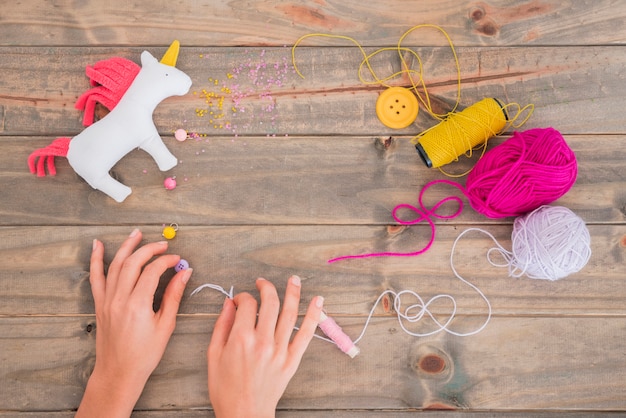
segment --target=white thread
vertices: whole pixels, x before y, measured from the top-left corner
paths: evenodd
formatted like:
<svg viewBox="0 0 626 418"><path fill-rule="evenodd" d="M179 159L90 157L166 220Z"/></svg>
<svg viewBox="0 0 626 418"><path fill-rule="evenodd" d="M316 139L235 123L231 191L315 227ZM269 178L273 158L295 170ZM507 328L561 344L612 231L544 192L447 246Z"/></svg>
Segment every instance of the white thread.
<svg viewBox="0 0 626 418"><path fill-rule="evenodd" d="M234 295L234 288L232 285L228 293L225 289L218 285L208 283L200 286L191 292L190 296L193 296L198 293L202 290L206 288L211 288L211 289L219 291L230 299L233 299Z"/></svg>
<svg viewBox="0 0 626 418"><path fill-rule="evenodd" d="M591 256L590 239L590 234L583 220L567 208L559 206L549 206L543 205L527 215L515 218L512 236L512 251L513 257L509 273L512 277L519 277L524 274L530 278L536 279L557 280L579 271L586 265Z"/></svg>
<svg viewBox="0 0 626 418"><path fill-rule="evenodd" d="M360 335L352 343L357 345L363 338L378 305L387 294L394 298L393 307L396 312L398 322L403 331L409 335L417 337L426 337L442 332L461 337L474 335L482 331L489 324L492 314L492 307L486 296L479 288L462 277L458 272L454 264L454 254L459 240L468 233L475 231L487 235L496 245L487 251L487 261L495 267L508 267L510 277L520 277L525 274L530 278L539 279L556 280L583 268L591 256L589 232L583 220L566 208L557 206L543 206L528 214L515 219L513 228L512 241L513 250L509 251L502 246L491 233L479 228L469 228L461 232L453 243L450 256L450 265L455 277L478 293L485 302L488 312L485 321L477 328L468 332L452 331L449 326L456 316L457 304L453 296L446 294L436 295L426 302L417 292L409 290L400 291L386 290L380 294L369 313ZM446 321L440 322L429 309L430 305L439 300L448 300L452 305L452 311ZM430 332L420 333L409 330L404 323L416 323L427 315L438 327ZM228 293L220 285L206 284L194 290L192 296L204 288L211 288L219 291L232 299L233 295L233 286ZM403 311L401 298L407 295L414 297L418 302L408 305ZM314 333L314 337L338 346L333 340ZM500 263L494 261L493 253L497 253L506 262Z"/></svg>
<svg viewBox="0 0 626 418"><path fill-rule="evenodd" d="M234 299L234 286L231 286L228 292L222 287L215 284L207 283L198 287L191 292L190 297L197 294L205 288L209 288L220 292L226 296L230 299ZM316 334L313 336L319 339L334 344L336 343L332 339ZM299 327L294 326L294 330L299 330Z"/></svg>
<svg viewBox="0 0 626 418"><path fill-rule="evenodd" d="M353 342L354 346L364 337L366 330L370 323L376 308L385 295L392 295L394 299L393 306L397 314L398 322L403 331L409 335L417 337L424 337L433 335L443 331L453 335L461 337L474 335L480 332L486 327L490 320L492 315L492 308L490 302L482 291L477 287L462 277L457 272L453 262L454 250L459 239L467 232L474 230L478 230L484 232L495 240L495 238L485 231L474 228L466 230L458 236L453 245L450 258L450 262L452 270L456 277L476 291L486 303L488 310L487 318L480 327L466 333L454 331L448 328L450 324L456 316L457 308L456 301L453 296L446 294L435 295L426 303L417 292L409 290L405 290L398 292L387 290L381 293L372 307L369 313L361 333ZM445 322L441 323L428 308L433 302L441 299L448 299L452 304L452 312ZM438 326L435 330L424 333L419 333L411 331L406 327L403 321L411 323L415 323L422 319L426 315ZM210 288L221 292L232 299L233 295L233 286L228 293L220 286L212 284L205 284L192 291L191 297L204 288ZM408 295L415 297L419 302L407 306L402 312L402 307L401 296ZM315 338L337 345L332 339L314 333ZM293 330L300 330L297 326ZM500 247L505 252L504 248Z"/></svg>
<svg viewBox="0 0 626 418"><path fill-rule="evenodd" d="M480 232L490 237L497 246L488 250L488 260L494 267L508 267L510 277L520 278L524 275L530 278L554 281L581 270L587 263L591 255L590 234L583 220L568 209L560 206L550 206L544 205L526 215L516 218L514 222L512 237L512 251L507 250L499 244L495 238L488 232L478 228L473 228L463 231L459 237L472 230ZM492 257L492 252L496 252L505 260L504 264L495 262Z"/></svg>
<svg viewBox="0 0 626 418"><path fill-rule="evenodd" d="M452 264L452 268L456 277L476 291L480 295L487 305L488 311L487 317L481 326L471 331L463 333L451 330L448 327L455 317L457 312L457 306L456 301L453 296L446 294L440 294L433 297L426 303L417 292L410 290L405 290L398 292L391 290L387 290L382 292L371 309L361 334L353 341L356 345L363 337L374 313L376 307L385 295L389 294L394 297L393 306L397 316L398 322L403 331L409 335L416 337L422 337L431 336L440 332L446 332L452 335L462 337L474 335L482 331L486 327L490 320L492 315L492 308L490 302L481 290L471 283L461 277ZM437 319L429 309L429 305L440 299L448 299L452 304L452 311L446 321L442 323ZM416 323L422 319L426 315L437 325L436 329L430 332L420 333L409 330L405 325L403 321L411 323ZM402 306L401 297L404 295L410 295L417 299L419 302L409 305L402 311ZM418 311L413 313L414 309Z"/></svg>

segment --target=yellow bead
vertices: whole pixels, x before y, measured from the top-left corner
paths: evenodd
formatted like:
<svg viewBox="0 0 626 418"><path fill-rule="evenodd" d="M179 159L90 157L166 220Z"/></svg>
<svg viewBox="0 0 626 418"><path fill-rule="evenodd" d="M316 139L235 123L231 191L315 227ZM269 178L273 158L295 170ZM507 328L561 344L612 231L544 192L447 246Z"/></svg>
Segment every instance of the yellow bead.
<svg viewBox="0 0 626 418"><path fill-rule="evenodd" d="M168 226L164 228L162 233L163 237L169 240L169 239L173 239L176 235L176 230L175 228L171 226Z"/></svg>

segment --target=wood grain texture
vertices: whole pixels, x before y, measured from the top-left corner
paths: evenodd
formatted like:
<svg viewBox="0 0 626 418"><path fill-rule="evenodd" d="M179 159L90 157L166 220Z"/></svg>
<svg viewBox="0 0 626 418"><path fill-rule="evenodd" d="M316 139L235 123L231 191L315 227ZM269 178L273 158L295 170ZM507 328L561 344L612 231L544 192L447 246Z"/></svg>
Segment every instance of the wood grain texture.
<svg viewBox="0 0 626 418"><path fill-rule="evenodd" d="M171 2L164 0L154 0L149 3L114 0L106 2L61 0L41 3L19 2L3 8L0 18L0 43L7 45L135 45L168 45L175 37L188 45L283 45L311 32L337 33L353 36L365 45L394 45L405 30L419 23L436 23L445 27L458 45L510 45L529 44L540 45L573 44L623 44L626 40L626 31L622 20L626 11L623 3L604 0L591 2L526 0L522 1L500 0L481 1L429 0L391 0L377 3L343 0L270 1L266 0L220 2L216 1ZM414 42L424 45L441 43L441 37L431 32L415 38Z"/></svg>
<svg viewBox="0 0 626 418"><path fill-rule="evenodd" d="M300 411L290 410L278 410L276 416L280 418L284 417L297 418L308 418L324 416L330 416L338 418L366 418L383 416L390 418L398 418L415 417L418 413L421 418L496 418L504 416L514 418L550 418L564 414L545 411L499 411L495 412L477 411L469 411L408 409L408 410L361 411L333 410ZM173 416L184 418L209 418L215 416L210 409L200 408L196 410L156 411L133 411L132 418L169 418ZM567 417L578 418L605 418L622 417L621 412L609 411L602 412L584 411L567 411ZM41 412L8 412L0 411L0 418L18 418L41 417ZM75 416L75 411L53 412L46 411L46 417L53 418L71 418Z"/></svg>
<svg viewBox="0 0 626 418"><path fill-rule="evenodd" d="M318 135L333 136L356 135L415 135L436 123L424 110L412 126L399 131L385 128L376 117L375 108L376 99L384 87L363 84L357 76L362 57L357 48L297 48L296 62L305 79L300 78L291 67L291 48L182 48L178 67L189 74L194 83L188 95L168 99L158 106L153 118L162 133L171 133L179 127L204 135L253 136ZM596 47L510 48L457 48L462 75L461 107L468 106L485 97L496 97L506 103L534 104L536 110L524 128L554 126L566 134L620 134L625 132L621 104L626 92L625 74L626 58L619 47ZM118 54L137 62L142 48L103 48L51 47L44 50L31 47L0 47L2 79L0 83L0 104L3 108L3 121L0 133L4 135L74 135L82 130L82 114L73 108L77 97L90 87L84 72L86 66ZM449 48L438 47L418 49L423 61L423 72L435 110L444 114L452 109L457 93L456 72ZM371 63L380 77L392 74L400 68L399 58L391 53ZM205 100L208 93L224 99L222 109L216 110L218 99L213 99L213 107ZM154 55L160 57L166 48L149 48ZM397 80L391 84L408 85L408 80ZM210 110L222 118L211 118ZM204 116L198 116L198 111L206 111Z"/></svg>
<svg viewBox="0 0 626 418"><path fill-rule="evenodd" d="M426 300L444 292L456 297L458 312L450 327L463 333L477 328L486 320L487 305L474 290L453 277L449 256L455 238L467 227L483 228L509 249L513 219L489 220L467 207L457 219L438 222L434 246L420 257L372 259L326 263L332 256L377 251L413 251L429 239L428 226L397 227L389 214L398 203L415 203L421 186L444 175L423 165L409 139L436 122L422 110L413 126L399 131L386 129L375 116L375 102L383 87L359 82L360 51L350 43L329 38L308 38L295 52L301 79L292 68L291 46L301 36L316 32L353 36L369 51L395 45L404 31L419 23L437 23L449 33L457 49L462 78L461 108L487 97L536 106L534 114L521 129L552 126L560 130L577 156L579 171L575 186L557 202L583 217L591 233L592 257L583 270L557 282L508 277L507 269L490 266L485 255L494 242L477 232L460 241L454 260L460 274L483 291L493 307L493 319L481 333L467 338L442 333L418 339L404 334L394 315L378 306L360 344L361 354L353 361L327 342L314 340L279 406L278 417L359 417L494 418L618 417L626 414L626 281L626 119L623 112L626 93L626 3L605 0L591 2L544 0L392 0L375 3L350 0L145 2L59 0L52 2L23 1L0 5L0 362L0 418L73 417L94 363L96 326L88 274L91 243L95 237L104 241L106 264L134 226L143 229L145 242L161 239L162 226L176 222L180 228L168 251L184 256L194 268L165 357L147 385L133 418L214 417L207 396L205 351L224 295L207 289L192 297L191 290L207 282L256 294L254 279L260 276L274 281L282 295L288 277L295 273L303 278L303 300L323 294L327 310L353 339L360 333L375 300L382 290L415 290ZM82 116L73 103L89 86L84 66L118 55L137 62L143 49L159 57L174 38L183 44L178 66L194 80L189 95L165 100L154 113L156 125L180 164L168 173L161 173L147 154L135 150L113 167L112 174L133 188L133 194L121 205L91 188L59 157L56 177L38 178L27 171L27 156L60 136L73 136L82 130ZM456 95L455 67L445 40L437 31L427 29L414 32L406 41L420 53L429 94L437 112L450 110ZM379 76L402 68L393 51L371 60ZM440 301L429 306L440 321L450 316L451 304ZM426 194L429 207L453 191L441 186ZM176 128L185 128L195 137L181 143L171 137ZM460 173L472 167L476 157L445 167ZM167 176L176 175L179 187L167 192L161 182ZM157 307L172 271L162 276L155 302ZM435 324L423 320L412 330L431 331ZM489 142L492 148L507 139L513 129ZM391 83L408 86L406 78Z"/></svg>
<svg viewBox="0 0 626 418"><path fill-rule="evenodd" d="M165 136L165 142L181 163L167 173L160 172L150 156L142 151L136 151L123 158L113 169L113 175L132 188L133 192L123 204L119 204L91 187L73 172L65 159L56 157L57 176L40 178L30 173L27 166L28 154L50 143L53 138L7 137L1 139L5 152L0 155L1 175L5 180L0 183L0 194L14 198L4 200L0 206L0 225L124 224L129 225L175 223L182 225L324 224L342 224L381 225L396 224L390 213L397 204L406 203L417 205L418 192L429 182L443 177L440 171L425 166L407 137L376 136L365 137L263 137L241 138L215 137L177 142L170 136ZM554 204L566 205L589 223L622 222L626 220L626 172L622 169L626 143L621 135L572 135L565 138L579 160L577 181L573 188ZM510 222L511 219L490 220L471 209L466 199L466 209L453 223L476 224ZM424 202L428 207L458 191L449 186L440 185L427 191ZM477 160L463 157L459 162L445 167L447 171L464 172ZM179 186L171 193L162 186L166 176L176 176ZM509 137L492 139L490 146L495 147ZM448 214L457 208L449 205ZM465 185L465 177L457 180ZM158 201L158 206L146 203Z"/></svg>
<svg viewBox="0 0 626 418"><path fill-rule="evenodd" d="M240 226L206 227L181 225L178 237L170 243L170 251L187 259L194 268L194 275L186 291L181 314L218 313L224 300L221 294L208 290L189 298L194 288L208 282L236 290L255 293L254 280L261 276L274 281L281 293L288 277L296 273L304 279L303 295L308 299L319 294L324 296L326 309L331 314L366 316L382 290L413 290L428 299L439 293L451 293L457 300L459 314L486 316L487 308L477 293L454 277L449 264L452 244L464 225L439 226L434 246L425 254L419 257L354 260L328 264L327 260L333 256L377 250L409 251L424 245L429 237L425 227L414 227L391 235L385 227L329 226ZM478 232L469 234L458 243L454 263L461 275L479 287L488 297L497 315L625 315L623 279L626 275L625 252L626 227L622 225L590 225L593 257L582 271L556 282L508 277L508 269L493 267L486 259L487 251L495 245L488 237ZM88 279L88 264L91 241L97 237L106 244L106 262L112 261L115 250L129 232L130 227L54 227L2 228L5 239L0 245L4 257L0 265L2 279L0 315L73 315L94 313ZM510 248L510 226L485 226L505 248ZM161 225L143 227L145 241L159 240ZM448 302L432 306L433 311L447 314L452 311ZM163 276L163 284L172 276Z"/></svg>
<svg viewBox="0 0 626 418"><path fill-rule="evenodd" d="M623 317L611 319L612 326L606 327L605 318L591 317L568 318L550 317L496 317L479 336L463 338L441 335L419 339L404 335L393 320L382 318L373 321L360 345L362 353L352 360L327 342L313 341L280 404L281 409L330 410L351 408L356 404L367 410L391 410L432 408L514 410L552 408L556 397L562 410L620 410L626 407L622 389L626 371L622 348L626 322ZM4 409L38 411L71 409L77 407L82 389L93 365L94 331L93 317L32 318L0 318L2 354L14 361L2 361L0 373L6 385L1 396ZM213 316L186 316L180 318L163 360L152 376L137 406L139 410L172 410L210 407L207 401L205 352L214 320ZM347 333L355 335L362 326L362 318L336 317ZM464 322L473 323L475 319L465 317Z"/></svg>

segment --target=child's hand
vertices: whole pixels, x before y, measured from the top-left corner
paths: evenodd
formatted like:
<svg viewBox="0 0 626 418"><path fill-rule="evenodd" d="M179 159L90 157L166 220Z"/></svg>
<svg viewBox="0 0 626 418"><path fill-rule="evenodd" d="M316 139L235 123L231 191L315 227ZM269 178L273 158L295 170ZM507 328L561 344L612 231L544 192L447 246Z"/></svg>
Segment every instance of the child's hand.
<svg viewBox="0 0 626 418"><path fill-rule="evenodd" d="M324 298L318 296L312 300L299 330L290 342L298 316L301 283L298 277L292 275L287 285L283 308L279 316L280 302L274 285L263 279L258 279L256 284L260 293L261 303L257 316L257 302L250 294L240 293L232 299L225 300L223 309L216 323L208 350L208 382L210 399L217 417L239 418L273 417L279 400L297 369L318 324Z"/></svg>
<svg viewBox="0 0 626 418"><path fill-rule="evenodd" d="M159 363L175 327L176 317L185 287L192 273L191 269L181 271L173 277L165 290L159 311L154 312L153 307L154 296L161 276L167 269L175 266L181 258L177 255L161 255L167 250L167 242L148 243L135 251L143 236L136 229L121 246L110 265L106 279L103 262L104 248L101 242L94 240L91 258L90 281L95 304L96 320L96 362L77 416L100 417L129 416L149 377Z"/></svg>

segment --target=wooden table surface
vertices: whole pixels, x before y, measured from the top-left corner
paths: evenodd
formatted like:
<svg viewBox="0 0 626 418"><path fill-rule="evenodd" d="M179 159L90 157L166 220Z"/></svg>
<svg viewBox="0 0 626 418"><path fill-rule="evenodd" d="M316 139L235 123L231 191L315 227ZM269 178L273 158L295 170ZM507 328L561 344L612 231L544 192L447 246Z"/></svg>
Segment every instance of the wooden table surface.
<svg viewBox="0 0 626 418"><path fill-rule="evenodd" d="M513 218L490 220L467 207L457 219L439 222L433 247L420 257L355 260L327 264L332 256L370 251L409 251L424 245L430 233L426 225L398 228L390 214L395 205L415 202L422 186L445 175L422 164L409 140L435 122L422 111L413 125L400 131L386 129L375 116L375 102L384 87L359 82L360 51L349 42L327 38L308 38L295 53L304 80L293 72L291 47L300 36L316 32L352 36L369 51L395 45L406 30L422 22L439 25L449 33L458 53L462 79L462 108L488 96L536 107L523 129L552 126L561 131L578 158L579 174L573 189L555 203L569 208L585 220L591 234L592 257L583 270L557 282L508 277L507 269L489 265L485 252L494 245L485 235L471 234L462 240L454 261L461 274L483 291L493 307L493 318L482 332L466 338L443 333L417 339L402 332L395 316L379 307L360 344L361 354L353 360L328 343L314 339L279 406L279 416L404 417L418 413L423 417L561 416L563 412L581 417L626 415L626 115L626 3L604 0L589 2L567 1L343 0L267 1L55 1L2 2L0 6L0 235L0 417L35 416L70 417L78 405L94 362L95 316L88 278L91 241L97 237L105 243L107 263L128 232L139 226L148 241L161 239L162 226L177 222L179 231L169 248L189 261L195 270L181 306L177 327L164 357L137 404L136 417L212 417L206 385L205 350L224 296L208 289L191 298L192 289L207 282L253 293L256 276L273 280L281 293L290 274L302 276L304 300L323 294L327 310L352 338L359 334L378 295L385 289L416 291L426 300L442 292L455 296L459 308L452 328L468 331L485 321L486 305L476 292L455 278L450 267L451 245L463 229L476 226L491 233L509 249ZM40 178L28 172L27 155L58 137L79 134L83 115L73 107L76 98L90 87L84 67L117 55L138 62L143 49L159 57L174 38L182 44L178 67L194 80L188 95L165 100L155 111L154 120L165 142L181 163L168 173L161 173L146 152L134 151L114 166L113 175L134 189L122 204L91 188L73 172L65 159L57 158L57 176ZM445 110L455 99L454 65L445 40L435 30L423 30L406 40L423 58L426 81L435 104ZM399 69L398 58L376 60L380 73ZM429 205L452 192L441 186L426 198ZM172 137L178 127L198 136L181 143ZM449 168L456 173L472 167L476 160L463 159ZM161 182L175 174L179 186L167 192ZM434 313L445 320L451 306L434 304ZM489 142L490 148L510 137L510 131ZM222 99L221 118L211 117Z"/></svg>

